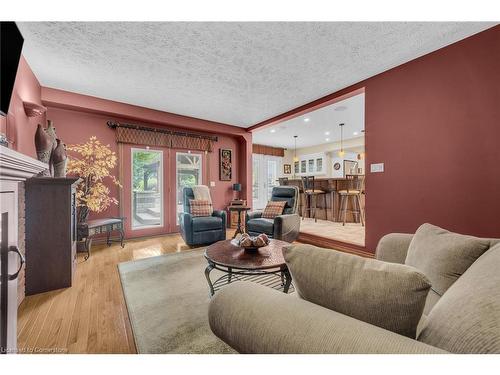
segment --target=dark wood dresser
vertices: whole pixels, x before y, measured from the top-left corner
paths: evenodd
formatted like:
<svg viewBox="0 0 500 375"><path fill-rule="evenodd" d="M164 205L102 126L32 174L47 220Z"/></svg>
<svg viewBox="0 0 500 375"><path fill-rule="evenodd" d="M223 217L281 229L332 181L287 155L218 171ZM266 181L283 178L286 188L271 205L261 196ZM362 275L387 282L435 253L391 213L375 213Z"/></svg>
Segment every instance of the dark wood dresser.
<svg viewBox="0 0 500 375"><path fill-rule="evenodd" d="M30 178L25 183L26 205L26 294L29 295L72 286L73 275L76 267L76 185L79 179L73 178L43 178Z"/></svg>

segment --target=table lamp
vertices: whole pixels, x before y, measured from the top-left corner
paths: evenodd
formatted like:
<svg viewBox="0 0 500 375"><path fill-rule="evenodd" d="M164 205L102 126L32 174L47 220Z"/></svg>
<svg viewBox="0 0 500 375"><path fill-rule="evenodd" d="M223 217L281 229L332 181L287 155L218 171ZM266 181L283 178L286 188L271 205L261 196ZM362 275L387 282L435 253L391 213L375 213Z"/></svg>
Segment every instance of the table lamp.
<svg viewBox="0 0 500 375"><path fill-rule="evenodd" d="M240 192L241 190L241 184L239 183L235 183L234 185L233 183L232 190L235 192ZM239 194L237 193L235 193L233 197L235 201L239 201L240 199L238 197Z"/></svg>

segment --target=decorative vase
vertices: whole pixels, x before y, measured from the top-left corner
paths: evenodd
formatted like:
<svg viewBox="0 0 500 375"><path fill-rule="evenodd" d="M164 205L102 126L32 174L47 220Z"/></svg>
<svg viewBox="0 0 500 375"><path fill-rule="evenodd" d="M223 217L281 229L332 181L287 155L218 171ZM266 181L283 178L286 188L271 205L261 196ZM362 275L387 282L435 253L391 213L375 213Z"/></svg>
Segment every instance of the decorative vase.
<svg viewBox="0 0 500 375"><path fill-rule="evenodd" d="M54 142L52 138L42 126L41 124L38 124L34 139L37 156L37 159L42 162L50 165L51 156L53 148ZM49 177L51 176L50 169L47 169L39 173L39 176Z"/></svg>
<svg viewBox="0 0 500 375"><path fill-rule="evenodd" d="M53 123L51 120L47 120L47 127L46 131L52 140L52 151L50 164L50 171L52 176L54 176L54 168L53 153L55 149L57 146L57 138L56 129L53 125Z"/></svg>
<svg viewBox="0 0 500 375"><path fill-rule="evenodd" d="M61 142L61 139L56 139L56 146L52 153L52 160L54 171L54 177L66 177L67 156L65 144Z"/></svg>

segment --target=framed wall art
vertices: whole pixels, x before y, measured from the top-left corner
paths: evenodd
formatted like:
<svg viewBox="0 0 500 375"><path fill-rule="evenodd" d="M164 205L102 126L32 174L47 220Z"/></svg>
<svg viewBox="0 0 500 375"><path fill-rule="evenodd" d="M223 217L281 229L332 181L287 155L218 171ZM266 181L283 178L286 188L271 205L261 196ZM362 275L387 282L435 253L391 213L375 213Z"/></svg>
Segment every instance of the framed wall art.
<svg viewBox="0 0 500 375"><path fill-rule="evenodd" d="M284 164L284 174L291 174L291 165L289 164Z"/></svg>
<svg viewBox="0 0 500 375"><path fill-rule="evenodd" d="M222 149L221 147L219 154L219 166L220 164L219 173L219 179L222 181L231 181L232 177L232 150L230 149Z"/></svg>

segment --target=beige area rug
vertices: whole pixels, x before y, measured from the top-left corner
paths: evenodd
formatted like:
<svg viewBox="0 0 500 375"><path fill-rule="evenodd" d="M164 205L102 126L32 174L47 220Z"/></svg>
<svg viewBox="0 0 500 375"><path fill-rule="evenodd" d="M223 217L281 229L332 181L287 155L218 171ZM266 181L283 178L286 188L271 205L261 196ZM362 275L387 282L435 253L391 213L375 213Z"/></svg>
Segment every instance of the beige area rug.
<svg viewBox="0 0 500 375"><path fill-rule="evenodd" d="M209 298L208 287L204 274L204 270L207 264L203 254L204 249L199 249L178 253L165 255L122 263L118 265L122 285L138 353L234 353L232 349L220 340L211 332L208 322L208 308ZM212 278L218 277L215 269L211 274Z"/></svg>

